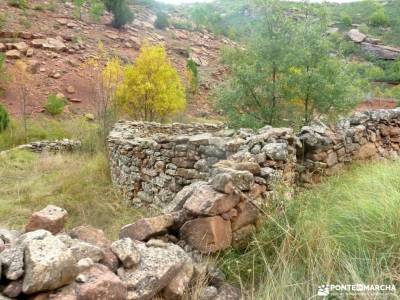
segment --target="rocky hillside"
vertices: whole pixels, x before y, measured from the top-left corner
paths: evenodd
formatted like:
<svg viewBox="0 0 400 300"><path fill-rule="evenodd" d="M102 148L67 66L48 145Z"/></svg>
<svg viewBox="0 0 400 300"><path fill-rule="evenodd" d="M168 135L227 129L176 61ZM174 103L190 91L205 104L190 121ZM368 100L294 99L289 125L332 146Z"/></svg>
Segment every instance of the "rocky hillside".
<svg viewBox="0 0 400 300"><path fill-rule="evenodd" d="M87 60L98 52L99 42L103 43L106 50L119 57L125 62L133 62L144 42L165 45L170 58L184 80L187 58L191 58L199 65L200 87L198 94L189 103L188 114L196 117L208 115L213 111L207 97L210 90L220 79L225 69L219 62L219 52L224 46L234 44L229 39L218 38L208 31L191 31L169 27L164 30L156 29L153 24L157 16L151 9L141 6L131 6L136 19L122 30L113 29L109 24L112 16L106 12L99 22L90 21L89 12L84 8L81 21L73 15L74 6L69 2L30 0L28 8L23 10L9 5L7 1L0 1L0 15L3 21L0 30L0 51L6 54L6 64L10 77L9 83L0 99L14 116L22 113L19 94L21 81L17 79L16 61L23 61L28 71L28 77L25 83L29 93L27 103L27 113L33 115L44 112L43 106L50 94L62 93L69 101L68 110L70 114L82 114L92 111L94 104L92 87L90 83L90 72L86 66Z"/></svg>

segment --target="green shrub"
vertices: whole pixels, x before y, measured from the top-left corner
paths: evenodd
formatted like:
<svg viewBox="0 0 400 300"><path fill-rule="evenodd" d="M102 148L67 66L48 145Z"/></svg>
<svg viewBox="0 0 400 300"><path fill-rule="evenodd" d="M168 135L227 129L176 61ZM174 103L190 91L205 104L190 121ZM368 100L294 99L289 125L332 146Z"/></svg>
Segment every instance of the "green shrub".
<svg viewBox="0 0 400 300"><path fill-rule="evenodd" d="M5 64L5 58L4 54L0 53L0 93L5 87L5 85L8 80L8 77Z"/></svg>
<svg viewBox="0 0 400 300"><path fill-rule="evenodd" d="M3 13L4 14L0 14L0 29L1 29L6 25L7 21L7 15Z"/></svg>
<svg viewBox="0 0 400 300"><path fill-rule="evenodd" d="M16 7L21 9L25 9L28 8L28 1L26 0L8 0L8 4L11 6Z"/></svg>
<svg viewBox="0 0 400 300"><path fill-rule="evenodd" d="M371 25L376 27L381 26L386 26L389 24L389 20L386 14L385 13L384 9L380 9L376 11L371 15L370 20Z"/></svg>
<svg viewBox="0 0 400 300"><path fill-rule="evenodd" d="M103 14L104 12L105 7L103 2L98 0L91 0L90 9L90 16L93 21L98 22Z"/></svg>
<svg viewBox="0 0 400 300"><path fill-rule="evenodd" d="M65 100L64 98L60 98L55 95L50 95L48 98L47 104L45 106L46 111L50 113L52 116L60 114L63 112L65 105Z"/></svg>
<svg viewBox="0 0 400 300"><path fill-rule="evenodd" d="M159 12L158 14L157 12L157 19L155 21L154 26L159 29L164 29L169 26L170 23L169 22L168 16L167 14L163 12Z"/></svg>
<svg viewBox="0 0 400 300"><path fill-rule="evenodd" d="M10 121L8 113L4 107L0 103L0 133L7 129L9 126Z"/></svg>
<svg viewBox="0 0 400 300"><path fill-rule="evenodd" d="M133 13L130 9L126 0L105 0L105 5L106 9L112 13L113 13L114 18L113 16L112 26L116 28L120 28L124 26L126 24L133 21L134 17Z"/></svg>
<svg viewBox="0 0 400 300"><path fill-rule="evenodd" d="M198 89L199 79L198 69L196 63L191 59L190 58L187 62L187 67L189 78L190 92L195 93L196 93Z"/></svg>
<svg viewBox="0 0 400 300"><path fill-rule="evenodd" d="M343 13L341 16L341 21L344 25L349 27L351 26L353 21L352 22L352 17L348 14L347 13Z"/></svg>

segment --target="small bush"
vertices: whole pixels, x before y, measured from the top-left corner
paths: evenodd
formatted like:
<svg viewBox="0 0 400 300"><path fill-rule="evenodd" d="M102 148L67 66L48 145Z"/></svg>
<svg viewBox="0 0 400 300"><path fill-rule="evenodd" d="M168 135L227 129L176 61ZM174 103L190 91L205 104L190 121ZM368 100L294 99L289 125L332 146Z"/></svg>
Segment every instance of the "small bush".
<svg viewBox="0 0 400 300"><path fill-rule="evenodd" d="M170 23L169 22L168 15L162 12L158 12L160 13L157 13L157 19L155 21L154 26L159 29L164 29L169 26Z"/></svg>
<svg viewBox="0 0 400 300"><path fill-rule="evenodd" d="M28 4L27 0L8 0L8 4L11 6L16 7L21 9L25 9L28 8Z"/></svg>
<svg viewBox="0 0 400 300"><path fill-rule="evenodd" d="M353 20L352 22L352 18L349 14L343 13L341 16L341 21L344 25L349 27L350 25L351 27Z"/></svg>
<svg viewBox="0 0 400 300"><path fill-rule="evenodd" d="M5 58L4 54L0 53L0 93L5 87L5 85L8 80L8 77L5 65Z"/></svg>
<svg viewBox="0 0 400 300"><path fill-rule="evenodd" d="M98 22L103 14L104 12L105 7L103 2L98 0L91 0L90 9L90 17L92 21Z"/></svg>
<svg viewBox="0 0 400 300"><path fill-rule="evenodd" d="M380 9L376 11L371 15L370 20L371 25L375 26L376 27L382 26L386 26L389 24L389 20L383 9Z"/></svg>
<svg viewBox="0 0 400 300"><path fill-rule="evenodd" d="M9 125L10 121L8 113L4 107L0 104L0 133L7 129Z"/></svg>
<svg viewBox="0 0 400 300"><path fill-rule="evenodd" d="M6 25L7 21L7 15L5 14L0 14L0 29L1 29Z"/></svg>
<svg viewBox="0 0 400 300"><path fill-rule="evenodd" d="M127 3L126 0L105 0L105 5L106 9L112 13L113 13L114 17L112 22L112 26L116 28L120 28L124 26L126 24L133 21L134 17L134 16Z"/></svg>
<svg viewBox="0 0 400 300"><path fill-rule="evenodd" d="M50 95L48 98L47 104L46 104L45 108L47 112L54 116L55 115L61 114L63 112L65 105L65 99L57 97L56 95Z"/></svg>
<svg viewBox="0 0 400 300"><path fill-rule="evenodd" d="M197 92L199 83L199 78L198 69L196 63L191 59L190 58L187 62L187 68L189 80L189 86L190 92L194 94L195 93Z"/></svg>

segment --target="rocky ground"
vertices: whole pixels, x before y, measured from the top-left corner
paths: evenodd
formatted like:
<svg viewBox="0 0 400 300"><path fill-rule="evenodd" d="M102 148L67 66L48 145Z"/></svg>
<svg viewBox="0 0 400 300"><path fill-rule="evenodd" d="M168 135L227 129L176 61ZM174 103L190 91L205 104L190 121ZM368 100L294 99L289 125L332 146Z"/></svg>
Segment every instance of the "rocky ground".
<svg viewBox="0 0 400 300"><path fill-rule="evenodd" d="M189 31L181 29L169 28L162 30L155 29L153 25L156 16L151 10L140 6L134 6L135 20L122 30L116 30L109 25L112 17L107 12L97 24L89 20L88 13L84 10L82 20L73 17L73 5L69 2L57 2L50 8L39 10L38 5L44 8L47 2L31 0L29 9L23 10L7 5L7 1L0 1L0 14L6 16L5 26L0 30L0 52L5 52L7 68L11 79L0 101L5 104L13 115L21 115L20 88L21 80L18 76L17 61L23 61L28 71L27 77L24 81L28 92L27 113L33 115L45 112L43 108L49 94L62 93L68 100L68 112L72 114L82 114L92 111L95 104L90 78L91 74L86 65L88 59L97 54L99 42L103 43L106 50L119 57L125 62L133 62L139 51L141 45L145 42L165 45L169 56L174 65L185 79L186 61L190 57L199 65L200 81L199 93L189 103L187 112L190 116L203 117L213 113L212 106L207 99L210 90L221 78L225 71L219 60L221 49L226 45L233 46L233 42L225 38L218 38L206 31Z"/></svg>
<svg viewBox="0 0 400 300"><path fill-rule="evenodd" d="M102 231L89 226L80 226L73 229L68 233L63 230L68 214L64 209L50 205L40 211L33 213L23 232L4 229L0 229L0 247L1 271L0 299L61 300L99 300L152 299L156 297L160 299L192 299L189 293L197 293L196 299L240 299L240 291L224 281L224 275L212 265L195 258L178 245L158 239L149 239L145 242L122 237L118 240L113 242L107 239ZM143 228L139 230L151 230L151 228ZM158 222L152 225L163 226Z"/></svg>

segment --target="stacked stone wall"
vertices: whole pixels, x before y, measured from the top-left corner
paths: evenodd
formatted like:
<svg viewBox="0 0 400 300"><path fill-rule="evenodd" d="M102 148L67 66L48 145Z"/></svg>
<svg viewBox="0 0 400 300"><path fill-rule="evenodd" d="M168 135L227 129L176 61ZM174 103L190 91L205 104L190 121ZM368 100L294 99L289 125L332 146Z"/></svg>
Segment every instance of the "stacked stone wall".
<svg viewBox="0 0 400 300"><path fill-rule="evenodd" d="M400 109L392 109L357 113L333 126L327 126L319 122L303 127L297 136L290 128L274 128L267 126L257 131L242 129L236 131L214 127L206 127L202 133L170 135L167 133L174 133L173 126L122 122L116 125L109 138L111 161L111 168L114 182L126 191L125 196L128 203L158 207L163 209L163 214L157 217L140 220L123 228L121 237L144 240L154 236L166 234L167 238L177 241L186 249L204 253L215 252L233 246L246 246L248 239L256 229L261 210L267 207L271 195L277 192L277 186L284 186L285 190L291 192L299 185L318 182L322 176L335 174L347 164L355 160L365 160L391 158L397 158L400 150ZM142 129L150 127L156 127L156 135Z"/></svg>
<svg viewBox="0 0 400 300"><path fill-rule="evenodd" d="M353 161L380 159L393 159L398 158L400 147L400 108L388 110L378 110L356 113L348 119L343 119L334 126L329 127L321 123L316 123L310 126L303 127L298 136L303 146L296 151L299 158L299 178L301 182L312 183L320 181L322 175L331 175L336 173L340 170L347 164Z"/></svg>

